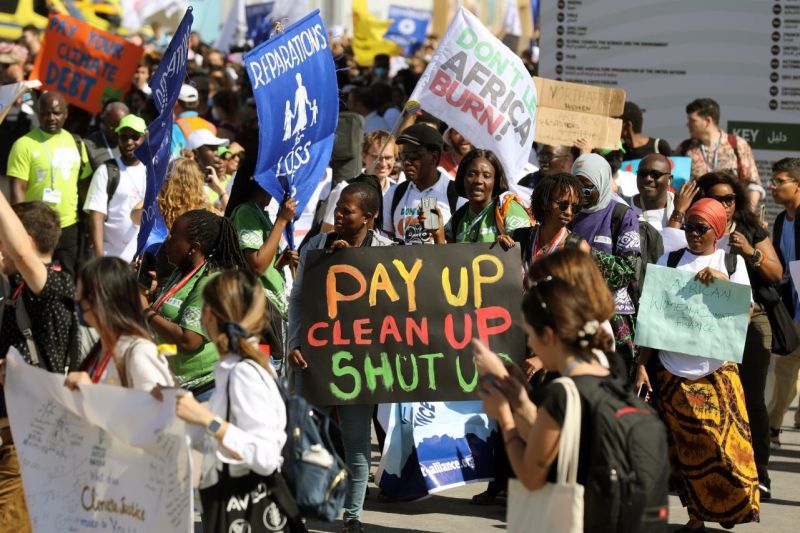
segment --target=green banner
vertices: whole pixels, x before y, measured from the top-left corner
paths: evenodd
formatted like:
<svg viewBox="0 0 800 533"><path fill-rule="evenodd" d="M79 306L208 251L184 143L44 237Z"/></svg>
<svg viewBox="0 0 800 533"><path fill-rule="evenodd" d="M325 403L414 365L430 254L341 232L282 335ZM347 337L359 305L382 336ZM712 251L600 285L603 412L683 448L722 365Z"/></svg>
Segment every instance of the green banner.
<svg viewBox="0 0 800 533"><path fill-rule="evenodd" d="M800 125L792 123L781 123L734 121L729 121L727 131L735 134L746 140L754 150L794 151L800 147Z"/></svg>

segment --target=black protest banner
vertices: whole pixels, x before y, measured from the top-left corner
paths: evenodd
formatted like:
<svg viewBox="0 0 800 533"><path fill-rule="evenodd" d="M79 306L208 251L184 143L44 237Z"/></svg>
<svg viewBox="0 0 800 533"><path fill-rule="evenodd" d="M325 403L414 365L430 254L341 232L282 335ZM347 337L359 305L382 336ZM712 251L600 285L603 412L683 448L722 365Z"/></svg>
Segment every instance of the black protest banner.
<svg viewBox="0 0 800 533"><path fill-rule="evenodd" d="M477 377L470 340L478 337L500 354L520 363L525 356L525 346L521 320L522 272L519 253L514 249L506 253L500 246L486 244L455 244L435 246L352 248L333 251L311 251L307 258L303 283L302 310L302 350L309 367L304 373L303 392L309 400L319 405L475 399Z"/></svg>

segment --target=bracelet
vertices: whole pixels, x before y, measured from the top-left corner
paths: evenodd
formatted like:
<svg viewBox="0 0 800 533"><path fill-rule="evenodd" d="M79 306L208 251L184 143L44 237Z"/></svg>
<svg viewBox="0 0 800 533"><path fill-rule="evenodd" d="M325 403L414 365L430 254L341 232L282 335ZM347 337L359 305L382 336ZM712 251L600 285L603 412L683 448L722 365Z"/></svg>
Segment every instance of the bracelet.
<svg viewBox="0 0 800 533"><path fill-rule="evenodd" d="M672 222L683 223L684 217L685 217L685 213L675 210L671 215L669 221Z"/></svg>
<svg viewBox="0 0 800 533"><path fill-rule="evenodd" d="M511 443L515 441L520 441L518 442L522 443L524 447L526 444L525 440L520 436L517 434L515 434L505 441L505 446L508 447Z"/></svg>
<svg viewBox="0 0 800 533"><path fill-rule="evenodd" d="M748 260L752 266L756 268L760 267L763 262L763 254L760 249L755 249L753 256Z"/></svg>

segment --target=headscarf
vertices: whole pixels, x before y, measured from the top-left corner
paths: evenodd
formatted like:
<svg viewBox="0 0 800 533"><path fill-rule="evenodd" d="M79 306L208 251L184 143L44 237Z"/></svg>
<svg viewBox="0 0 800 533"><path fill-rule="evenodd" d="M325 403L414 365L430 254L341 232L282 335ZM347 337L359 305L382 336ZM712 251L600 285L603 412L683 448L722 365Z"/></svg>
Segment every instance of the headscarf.
<svg viewBox="0 0 800 533"><path fill-rule="evenodd" d="M711 198L704 198L695 202L687 211L685 217L687 219L692 216L698 216L708 223L714 231L717 241L724 235L727 228L727 218L724 206L718 201Z"/></svg>
<svg viewBox="0 0 800 533"><path fill-rule="evenodd" d="M612 178L612 171L610 166L606 159L598 154L591 153L582 155L575 160L572 169L572 173L576 176L582 176L587 178L599 190L599 197L598 201L594 206L587 208L583 208L580 212L589 214L599 212L607 207L612 198L612 192L611 188Z"/></svg>

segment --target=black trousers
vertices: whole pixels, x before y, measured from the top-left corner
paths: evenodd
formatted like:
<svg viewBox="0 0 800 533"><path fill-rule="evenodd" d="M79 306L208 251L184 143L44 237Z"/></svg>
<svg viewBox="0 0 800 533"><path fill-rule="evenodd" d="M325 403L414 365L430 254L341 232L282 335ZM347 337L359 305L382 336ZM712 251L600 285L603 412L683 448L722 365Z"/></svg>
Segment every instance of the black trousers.
<svg viewBox="0 0 800 533"><path fill-rule="evenodd" d="M80 235L78 222L72 225L62 228L61 235L53 255L53 259L54 263L58 263L65 272L69 273L74 280L77 272L77 264L79 253Z"/></svg>
<svg viewBox="0 0 800 533"><path fill-rule="evenodd" d="M738 366L750 425L754 455L760 481L769 481L768 466L770 455L769 426L769 418L765 400L765 390L771 355L770 351L772 335L770 326L767 316L757 305L752 320L748 327L742 363Z"/></svg>

